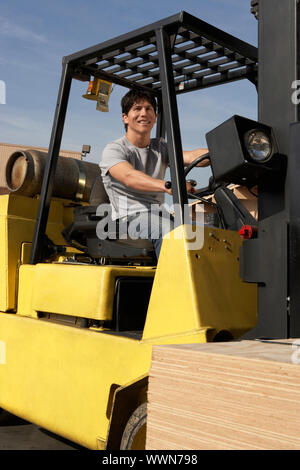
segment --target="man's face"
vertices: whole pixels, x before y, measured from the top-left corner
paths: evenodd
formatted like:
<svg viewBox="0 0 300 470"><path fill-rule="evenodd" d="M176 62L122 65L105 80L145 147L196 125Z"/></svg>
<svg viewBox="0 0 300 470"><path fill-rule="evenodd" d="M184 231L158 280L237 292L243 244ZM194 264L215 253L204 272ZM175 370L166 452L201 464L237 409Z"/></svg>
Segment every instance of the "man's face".
<svg viewBox="0 0 300 470"><path fill-rule="evenodd" d="M127 115L123 114L122 116L124 123L128 125L128 130L133 131L139 134L150 134L153 127L156 121L156 115L154 110L152 106L149 102L145 100L140 101L135 103L130 109Z"/></svg>

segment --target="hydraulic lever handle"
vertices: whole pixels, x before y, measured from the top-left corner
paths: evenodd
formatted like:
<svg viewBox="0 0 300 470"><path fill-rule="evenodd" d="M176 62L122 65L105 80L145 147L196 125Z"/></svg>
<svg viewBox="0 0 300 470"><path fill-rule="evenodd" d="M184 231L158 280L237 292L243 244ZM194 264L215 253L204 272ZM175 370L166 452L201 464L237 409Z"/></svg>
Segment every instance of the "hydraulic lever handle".
<svg viewBox="0 0 300 470"><path fill-rule="evenodd" d="M171 189L172 185L171 181L166 181L165 184L165 188L167 189ZM195 180L187 180L187 182L191 184L192 187L196 187L197 183Z"/></svg>

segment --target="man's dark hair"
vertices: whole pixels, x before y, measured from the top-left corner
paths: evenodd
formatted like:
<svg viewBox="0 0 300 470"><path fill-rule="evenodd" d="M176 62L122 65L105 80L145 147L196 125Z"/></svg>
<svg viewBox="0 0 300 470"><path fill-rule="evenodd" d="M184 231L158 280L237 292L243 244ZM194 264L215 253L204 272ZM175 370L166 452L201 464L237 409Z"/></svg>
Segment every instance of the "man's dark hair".
<svg viewBox="0 0 300 470"><path fill-rule="evenodd" d="M124 114L128 115L128 114L130 110L134 105L134 104L144 100L149 102L152 106L155 112L156 115L157 111L157 103L155 98L153 94L152 93L145 90L132 89L124 95L121 101L122 114ZM127 132L127 124L125 124L124 123L126 132Z"/></svg>

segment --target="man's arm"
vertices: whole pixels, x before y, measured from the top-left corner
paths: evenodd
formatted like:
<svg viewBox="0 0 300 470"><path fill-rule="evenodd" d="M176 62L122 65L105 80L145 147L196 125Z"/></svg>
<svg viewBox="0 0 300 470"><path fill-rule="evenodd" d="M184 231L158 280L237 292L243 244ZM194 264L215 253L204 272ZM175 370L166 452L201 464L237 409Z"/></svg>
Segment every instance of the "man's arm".
<svg viewBox="0 0 300 470"><path fill-rule="evenodd" d="M184 165L186 166L190 164L199 157L208 153L208 149L204 148L199 148L189 151L183 151L183 155ZM210 161L208 159L206 160L205 160L196 166L198 166L205 167L210 165Z"/></svg>
<svg viewBox="0 0 300 470"><path fill-rule="evenodd" d="M164 180L154 178L140 171L135 169L129 162L121 162L108 169L111 176L119 181L129 188L135 189L135 190L143 192L164 192L172 194L171 189L166 189Z"/></svg>

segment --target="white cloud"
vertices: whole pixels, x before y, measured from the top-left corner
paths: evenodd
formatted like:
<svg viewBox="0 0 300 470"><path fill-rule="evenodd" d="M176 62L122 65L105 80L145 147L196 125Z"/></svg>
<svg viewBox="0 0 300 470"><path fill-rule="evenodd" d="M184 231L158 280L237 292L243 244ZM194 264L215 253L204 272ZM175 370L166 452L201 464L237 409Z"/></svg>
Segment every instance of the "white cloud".
<svg viewBox="0 0 300 470"><path fill-rule="evenodd" d="M14 127L19 129L31 131L30 130L38 125L38 122L31 119L24 115L25 116L15 114L13 115L0 115L0 122L3 124Z"/></svg>
<svg viewBox="0 0 300 470"><path fill-rule="evenodd" d="M21 40L25 40L42 43L46 43L47 39L45 35L36 33L29 29L12 22L8 19L0 16L0 35L6 37L13 38Z"/></svg>
<svg viewBox="0 0 300 470"><path fill-rule="evenodd" d="M51 129L51 124L44 113L37 113L33 116L31 112L24 109L6 105L3 105L0 109L0 117L1 137L2 141L7 143L38 146L48 146Z"/></svg>

